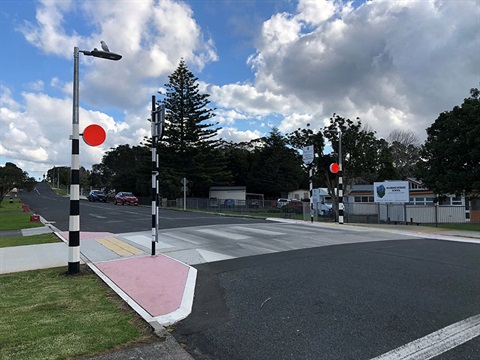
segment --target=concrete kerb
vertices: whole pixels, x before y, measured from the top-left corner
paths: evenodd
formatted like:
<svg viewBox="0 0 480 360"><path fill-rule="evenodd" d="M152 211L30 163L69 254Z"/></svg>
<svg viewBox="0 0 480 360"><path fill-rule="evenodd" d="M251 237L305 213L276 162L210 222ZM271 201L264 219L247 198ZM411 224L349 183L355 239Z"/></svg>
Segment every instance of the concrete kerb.
<svg viewBox="0 0 480 360"><path fill-rule="evenodd" d="M462 234L462 231L457 231L457 234L440 234L434 231L435 227L431 229L423 227L421 231L409 230L402 230L393 228L379 227L372 224L349 224L327 223L321 223L317 222L311 223L310 221L300 220L295 220L276 218L269 218L266 220L288 223L295 223L327 228L340 227L354 231L365 231L366 228L370 231L374 231L394 233L402 235L408 235L408 236L425 238L439 240L473 243L480 244L480 232L478 235L473 237ZM394 227L395 225L384 225ZM450 231L446 230L444 231L448 232Z"/></svg>

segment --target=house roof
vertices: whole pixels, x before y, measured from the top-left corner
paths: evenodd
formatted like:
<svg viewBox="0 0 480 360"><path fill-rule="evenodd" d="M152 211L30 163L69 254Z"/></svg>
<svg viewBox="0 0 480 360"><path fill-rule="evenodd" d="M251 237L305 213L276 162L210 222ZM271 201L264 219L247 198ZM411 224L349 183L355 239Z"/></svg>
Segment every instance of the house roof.
<svg viewBox="0 0 480 360"><path fill-rule="evenodd" d="M246 186L212 186L211 188L210 186L210 191L246 191Z"/></svg>

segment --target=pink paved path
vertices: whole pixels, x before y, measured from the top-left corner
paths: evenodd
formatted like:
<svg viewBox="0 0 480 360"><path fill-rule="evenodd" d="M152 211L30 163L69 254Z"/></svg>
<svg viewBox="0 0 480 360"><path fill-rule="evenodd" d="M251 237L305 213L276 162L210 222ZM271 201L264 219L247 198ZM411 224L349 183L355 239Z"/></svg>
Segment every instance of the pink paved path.
<svg viewBox="0 0 480 360"><path fill-rule="evenodd" d="M128 258L105 262L94 263L102 272L140 306L147 311L150 315L154 317L171 313L180 308L189 270L188 265L179 262L163 255L158 255L154 256L144 256Z"/></svg>

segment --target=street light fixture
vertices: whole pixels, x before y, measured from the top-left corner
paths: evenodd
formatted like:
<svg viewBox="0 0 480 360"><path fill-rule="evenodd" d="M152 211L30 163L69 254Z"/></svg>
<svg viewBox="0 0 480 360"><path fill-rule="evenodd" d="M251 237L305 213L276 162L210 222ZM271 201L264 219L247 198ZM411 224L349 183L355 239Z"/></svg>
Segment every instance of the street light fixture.
<svg viewBox="0 0 480 360"><path fill-rule="evenodd" d="M115 61L122 59L121 55L107 51L102 51L95 49L91 51L81 50L77 47L74 47L74 70L73 93L72 137L71 168L70 203L69 232L68 274L76 274L80 272L80 227L79 194L80 181L79 172L79 81L79 52L87 56L92 56Z"/></svg>

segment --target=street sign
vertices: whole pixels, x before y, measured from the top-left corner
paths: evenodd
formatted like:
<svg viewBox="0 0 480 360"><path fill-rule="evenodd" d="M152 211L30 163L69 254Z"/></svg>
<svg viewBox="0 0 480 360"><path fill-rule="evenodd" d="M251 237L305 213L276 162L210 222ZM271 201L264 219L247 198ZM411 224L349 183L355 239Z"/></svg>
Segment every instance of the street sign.
<svg viewBox="0 0 480 360"><path fill-rule="evenodd" d="M181 181L182 184L185 188L188 183L188 180L184 177Z"/></svg>
<svg viewBox="0 0 480 360"><path fill-rule="evenodd" d="M409 203L409 183L406 181L386 181L384 182L374 182L374 203L393 203L397 202L404 203Z"/></svg>
<svg viewBox="0 0 480 360"><path fill-rule="evenodd" d="M303 162L306 164L310 164L313 162L314 158L314 147L315 146L311 145L303 148Z"/></svg>

